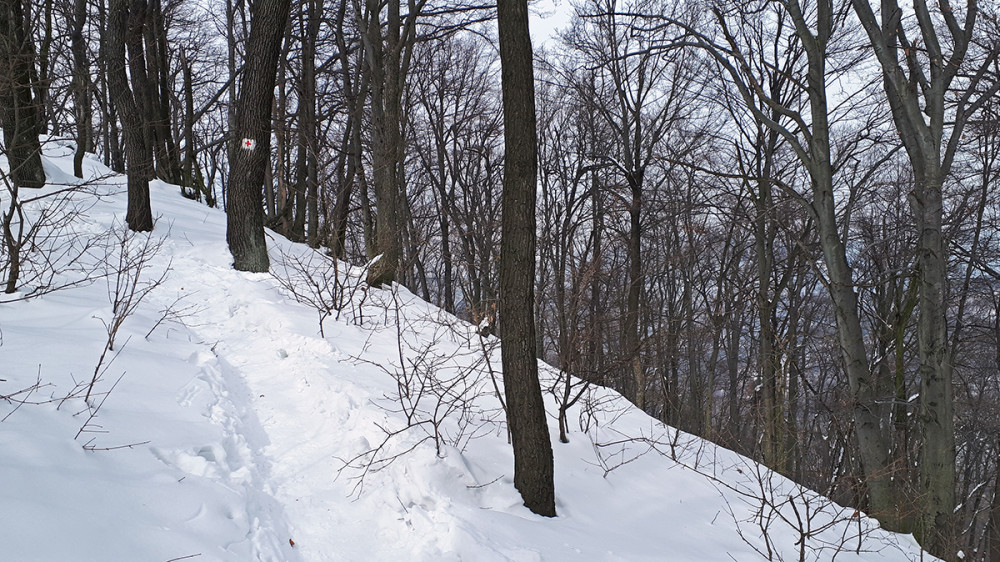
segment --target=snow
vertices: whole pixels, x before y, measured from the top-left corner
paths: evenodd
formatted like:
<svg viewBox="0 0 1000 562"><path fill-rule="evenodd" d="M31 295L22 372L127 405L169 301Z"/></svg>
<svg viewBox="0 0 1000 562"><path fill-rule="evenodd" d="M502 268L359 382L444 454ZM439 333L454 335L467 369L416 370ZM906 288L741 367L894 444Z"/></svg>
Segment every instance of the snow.
<svg viewBox="0 0 1000 562"><path fill-rule="evenodd" d="M607 389L594 388L569 412L570 444L559 444L554 396L546 392L555 459L558 518L542 518L524 508L512 483L512 459L497 393L501 380L498 342L401 289L368 289L361 283L366 269L339 264L268 232L273 273L299 279L290 285L271 275L234 272L226 245L224 213L181 198L176 187L153 181L152 206L158 217L154 233L127 237L121 223L125 208L124 183L90 157L85 162L91 185L72 194L63 208L82 210L61 239L94 240L81 259L48 285L76 284L46 293L30 285L13 295L0 295L0 395L39 386L0 403L0 499L0 539L4 559L20 561L197 560L243 561L430 560L522 561L765 560L772 549L776 559L799 560L800 529L807 528L805 560L925 560L911 537L883 532L862 514L840 507L731 452L659 424ZM136 286L147 294L124 321L103 363L89 409L82 396L108 340L115 276L95 278L102 260L116 265L122 251L134 270L140 250L156 248ZM53 183L36 195L58 192L74 184L70 147L47 144L46 172ZM59 198L54 196L27 205L31 217ZM540 372L547 388L560 374L544 364ZM327 318L317 312L317 303L329 305Z"/></svg>

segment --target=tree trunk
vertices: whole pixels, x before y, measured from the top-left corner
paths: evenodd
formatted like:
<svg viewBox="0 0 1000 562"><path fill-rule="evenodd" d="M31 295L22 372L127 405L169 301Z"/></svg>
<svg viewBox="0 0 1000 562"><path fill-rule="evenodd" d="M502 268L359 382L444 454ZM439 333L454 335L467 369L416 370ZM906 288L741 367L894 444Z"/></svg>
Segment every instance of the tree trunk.
<svg viewBox="0 0 1000 562"><path fill-rule="evenodd" d="M373 152L372 157L374 191L377 211L375 219L375 252L382 257L372 265L368 275L368 283L374 287L395 282L401 254L401 229L399 206L398 156L402 139L400 130L402 113L401 30L400 0L389 0L385 36L383 40L379 3L374 0L368 0L369 19L365 44L367 61L372 73L371 96L371 110Z"/></svg>
<svg viewBox="0 0 1000 562"><path fill-rule="evenodd" d="M194 85L192 64L188 60L185 52L182 48L179 52L179 59L181 67L184 101L184 129L183 136L185 140L184 155L181 165L181 192L184 197L201 201L203 194L206 205L214 207L216 203L213 193L205 183L197 157L197 149L194 131L194 125L197 118L194 105Z"/></svg>
<svg viewBox="0 0 1000 562"><path fill-rule="evenodd" d="M955 545L953 524L955 503L956 461L952 367L948 344L946 310L947 257L942 228L943 213L942 192L943 176L933 161L921 158L925 165L934 169L922 177L915 169L916 193L913 204L919 233L918 246L918 305L920 312L917 320L919 371L921 383L920 404L920 419L923 439L920 462L920 484L926 499L924 516L922 524L924 544L934 553L948 558Z"/></svg>
<svg viewBox="0 0 1000 562"><path fill-rule="evenodd" d="M37 51L38 64L36 69L33 61L31 69L34 93L37 132L42 133L47 132L51 123L53 135L59 135L58 124L53 118L52 96L48 95L51 84L50 67L51 53L54 36L53 19L53 0L24 2L25 22L34 22L37 18L41 25L40 40ZM27 47L31 52L35 52L33 36L29 33L27 37ZM40 17L30 11L38 4L41 10Z"/></svg>
<svg viewBox="0 0 1000 562"><path fill-rule="evenodd" d="M234 268L241 271L266 272L270 268L263 226L262 187L270 151L271 119L278 58L289 12L290 0L258 0L252 5L250 34L247 44L247 56L241 80L241 89L236 108L236 128L230 154L229 204L227 210L227 241L234 259Z"/></svg>
<svg viewBox="0 0 1000 562"><path fill-rule="evenodd" d="M774 161L779 141L779 135L776 131L760 128L757 133L758 144L753 165L758 176L754 185L756 189L752 196L755 211L754 236L757 270L757 302L759 327L758 362L760 371L762 398L761 420L764 429L763 442L763 457L768 466L782 473L786 473L788 457L784 448L785 439L784 414L779 389L780 347L776 313L778 297L782 287L773 286L772 279L775 266L774 242L777 228L774 208L773 187ZM772 118L779 120L779 116L772 112ZM772 90L780 90L781 84Z"/></svg>
<svg viewBox="0 0 1000 562"><path fill-rule="evenodd" d="M342 147L343 173L337 173L339 182L332 218L333 223L330 243L334 257L344 260L346 253L346 232L354 183L362 171L362 159L361 124L364 119L364 97L368 87L369 70L362 60L352 66L346 38L345 25L347 2L341 2L336 14L335 37L341 64L341 90L347 106L347 112ZM354 86L356 75L358 86Z"/></svg>
<svg viewBox="0 0 1000 562"><path fill-rule="evenodd" d="M309 0L305 25L306 31L303 41L303 75L302 98L299 103L303 105L304 112L300 126L305 133L304 138L307 150L306 175L306 199L305 220L307 243L315 249L320 243L318 153L319 131L316 108L317 100L316 69L315 61L316 47L324 4L323 0Z"/></svg>
<svg viewBox="0 0 1000 562"><path fill-rule="evenodd" d="M739 308L738 304L729 300L724 306L724 317L729 320L726 330L725 348L726 356L726 369L728 381L728 389L726 395L728 410L726 435L723 441L727 446L741 452L739 447L742 442L742 425L740 421L740 404L739 365L741 342L741 322L737 311Z"/></svg>
<svg viewBox="0 0 1000 562"><path fill-rule="evenodd" d="M603 325L605 321L605 312L602 294L603 238L604 226L604 217L603 202L600 191L600 184L596 170L591 172L591 193L593 212L592 218L593 248L591 265L593 272L591 279L589 351L590 381L602 385L606 384L604 373L604 334Z"/></svg>
<svg viewBox="0 0 1000 562"><path fill-rule="evenodd" d="M104 164L120 175L125 173L125 157L119 128L118 109L116 103L116 96L112 94L112 89L109 83L112 65L111 47L112 41L108 31L110 23L109 10L105 0L98 0L97 4L98 16L98 26L100 30L100 49L101 55L98 59L98 77L100 84L100 93L98 97L101 110L101 132L104 150ZM123 29L118 29L119 36L114 39L120 42ZM124 67L124 61L117 63ZM116 47L124 50L124 45Z"/></svg>
<svg viewBox="0 0 1000 562"><path fill-rule="evenodd" d="M555 503L552 450L538 375L533 321L536 232L535 216L536 204L537 145L532 56L526 0L500 0L498 4L498 24L502 73L505 149L505 165L502 202L500 328L502 356L508 421L514 453L514 483L530 511L545 516L556 516Z"/></svg>
<svg viewBox="0 0 1000 562"><path fill-rule="evenodd" d="M68 15L68 22L73 60L73 77L72 88L74 104L74 112L76 120L76 150L74 156L74 176L83 179L83 172L82 165L85 152L93 150L92 129L92 111L90 71L87 53L86 41L83 32L87 16L87 0L74 0L73 9Z"/></svg>
<svg viewBox="0 0 1000 562"><path fill-rule="evenodd" d="M147 132L140 104L145 91L142 86L145 69L142 54L142 30L145 18L145 0L112 0L109 6L107 35L104 39L108 66L107 77L109 89L121 117L124 134L128 184L128 207L126 215L126 222L132 231L149 231L153 229L153 219L150 206L148 181L153 177L152 155L147 142ZM129 68L136 90L134 94L126 73L126 45L129 53Z"/></svg>
<svg viewBox="0 0 1000 562"><path fill-rule="evenodd" d="M879 22L868 0L851 0L883 72L883 85L897 130L908 155L914 174L914 188L909 199L916 226L919 316L917 321L919 368L921 382L920 419L923 440L920 463L920 483L924 506L918 539L935 555L954 558L958 531L954 528L956 459L952 378L957 348L950 349L947 334L947 249L943 229L943 186L959 146L969 116L1000 90L1000 83L989 70L996 63L997 45L982 54L982 68L967 68L967 55L979 13L977 1L967 1L961 23L947 2L940 5L944 27L935 22L925 0L907 3L917 22L922 48L913 48L899 23L902 11L897 0L881 0ZM946 98L959 100L946 112ZM945 143L946 120L950 126L950 135ZM952 83L961 74L958 86ZM988 76L992 83L984 83Z"/></svg>
<svg viewBox="0 0 1000 562"><path fill-rule="evenodd" d="M0 62L7 70L0 75L0 120L3 128L4 142L12 181L17 187L40 188L45 184L45 175L42 167L38 131L39 100L32 100L32 77L35 60L29 37L25 29L21 0L0 0Z"/></svg>
<svg viewBox="0 0 1000 562"><path fill-rule="evenodd" d="M821 246L829 278L829 291L833 305L839 343L854 403L855 432L871 503L871 514L890 530L897 530L899 520L893 496L893 479L888 470L888 448L877 413L875 382L869 367L852 270L847 261L845 244L841 238L836 218L831 162L829 152L829 126L827 120L825 93L813 95L813 138L811 142L813 203ZM818 92L825 77L824 63L810 56L810 63L817 68L810 71L810 83L814 91Z"/></svg>
<svg viewBox="0 0 1000 562"><path fill-rule="evenodd" d="M153 149L156 159L156 173L163 179L171 183L181 183L183 178L180 161L180 155L171 130L171 113L170 109L171 91L167 29L160 0L149 0L147 23L146 44L148 56L148 79L150 83L149 99L149 118Z"/></svg>
<svg viewBox="0 0 1000 562"><path fill-rule="evenodd" d="M768 466L780 472L784 472L784 457L779 453L782 441L779 428L781 412L778 396L778 361L776 345L777 333L775 322L775 301L777 295L772 296L771 279L774 263L774 225L770 217L772 202L770 172L770 162L776 135L769 136L768 153L764 155L765 161L763 172L757 183L757 193L754 199L756 214L754 236L757 266L757 302L759 329L758 360L763 398L760 416L764 430L763 439L763 459Z"/></svg>
<svg viewBox="0 0 1000 562"><path fill-rule="evenodd" d="M630 226L628 244L628 255L629 263L625 321L623 339L623 352L625 353L626 367L632 377L633 393L633 403L642 411L645 407L645 394L646 386L645 373L641 360L639 329L639 304L642 286L641 237L642 239L641 223L642 191L641 180L633 173L627 175L632 197L629 209Z"/></svg>
<svg viewBox="0 0 1000 562"><path fill-rule="evenodd" d="M1000 466L994 466L995 473L993 487L993 497L990 507L988 526L988 539L989 543L988 562L1000 562ZM997 450L1000 450L1000 443L997 443Z"/></svg>

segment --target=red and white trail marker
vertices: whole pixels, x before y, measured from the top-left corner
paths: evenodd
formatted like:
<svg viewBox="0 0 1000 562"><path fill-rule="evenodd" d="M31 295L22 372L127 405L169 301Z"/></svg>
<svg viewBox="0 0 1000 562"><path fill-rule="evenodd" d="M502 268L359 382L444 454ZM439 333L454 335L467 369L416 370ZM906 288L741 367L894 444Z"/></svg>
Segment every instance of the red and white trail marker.
<svg viewBox="0 0 1000 562"><path fill-rule="evenodd" d="M255 149L256 143L255 139L246 138L242 140L242 148L245 150L251 151Z"/></svg>

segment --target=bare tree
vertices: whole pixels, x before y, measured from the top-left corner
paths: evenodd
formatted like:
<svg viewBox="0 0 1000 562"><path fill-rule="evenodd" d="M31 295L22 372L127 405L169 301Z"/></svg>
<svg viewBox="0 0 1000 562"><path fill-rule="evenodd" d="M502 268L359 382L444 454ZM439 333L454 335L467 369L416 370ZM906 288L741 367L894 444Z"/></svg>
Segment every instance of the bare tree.
<svg viewBox="0 0 1000 562"><path fill-rule="evenodd" d="M92 87L86 40L84 33L87 17L87 0L73 0L72 9L66 9L66 16L71 42L71 48L73 60L73 100L76 134L76 150L74 156L74 176L83 179L83 160L85 152L89 151L93 152L92 123L93 119L92 98Z"/></svg>
<svg viewBox="0 0 1000 562"><path fill-rule="evenodd" d="M538 375L535 341L534 312L535 251L536 247L535 201L537 170L537 143L532 52L528 27L527 0L501 0L498 4L498 21L502 75L505 147L505 164L501 250L500 321L501 348L508 421L514 452L514 483L529 510L544 516L556 516L552 451Z"/></svg>
<svg viewBox="0 0 1000 562"><path fill-rule="evenodd" d="M736 88L754 119L780 135L792 150L808 175L811 193L804 200L816 224L825 265L825 284L832 301L837 330L837 339L849 383L853 406L854 429L873 514L888 528L898 528L899 522L886 444L876 404L877 391L869 364L865 334L861 324L857 288L847 256L847 247L837 215L838 197L834 182L836 171L850 152L834 153L831 133L831 116L837 115L831 109L826 87L831 74L851 69L852 51L840 47L848 7L823 1L808 11L797 0L772 7L766 3L753 1L730 8L714 7L711 13L721 33L721 43L676 18L669 22L685 30L688 37L679 44L697 46L709 54ZM797 41L805 55L805 65L796 85L805 96L805 104L791 103L767 89L748 63L746 46L734 29L745 24L745 20L775 18L777 13L786 14L794 31L786 41ZM786 121L775 121L774 114Z"/></svg>
<svg viewBox="0 0 1000 562"><path fill-rule="evenodd" d="M427 212L437 215L436 235L440 236L440 247L425 247L424 251L440 257L434 273L436 291L444 308L451 313L468 313L476 322L482 319L495 297L491 273L499 215L498 211L499 183L490 174L494 162L499 163L501 122L498 93L490 80L488 69L496 62L495 57L482 42L470 38L448 37L440 44L418 50L411 87L414 107L409 123L418 167L410 174L409 183L427 189L423 197L431 207Z"/></svg>
<svg viewBox="0 0 1000 562"><path fill-rule="evenodd" d="M32 95L32 77L34 73L35 56L25 25L25 17L21 0L1 0L0 5L0 67L5 70L0 80L0 122L3 128L4 153L7 157L12 181L16 187L38 188L45 184L45 176L41 162L41 152L38 136L39 100Z"/></svg>
<svg viewBox="0 0 1000 562"><path fill-rule="evenodd" d="M921 385L921 490L926 501L919 531L921 541L935 554L951 557L955 501L955 449L953 367L956 352L949 345L947 317L947 246L943 227L944 211L943 188L948 177L968 119L1000 89L1000 78L990 72L1000 52L995 37L991 45L977 49L973 42L979 11L977 0L970 0L955 8L949 0L940 1L934 14L925 0L915 0L907 10L916 20L915 30L896 0L882 1L877 16L868 0L851 0L854 10L869 38L870 45L882 69L884 89L898 134L907 152L914 175L914 188L909 197L917 234L918 341Z"/></svg>
<svg viewBox="0 0 1000 562"><path fill-rule="evenodd" d="M369 271L369 283L375 287L395 281L402 254L402 240L403 218L402 201L404 197L401 176L404 155L403 134L404 120L403 93L415 43L417 19L427 0L408 0L405 16L401 11L401 0L390 0L384 4L376 0L366 0L363 8L358 0L354 0L355 11L363 30L362 39L366 63L371 74L370 91L372 131L372 154L373 184L377 207L374 252L381 257ZM381 20L384 5L386 21Z"/></svg>
<svg viewBox="0 0 1000 562"><path fill-rule="evenodd" d="M227 209L227 241L234 259L234 268L241 271L266 272L270 268L263 228L262 189L268 160L270 156L271 115L278 58L289 12L290 0L259 0L253 4L251 12L251 28L247 46L247 59L240 82L241 89L236 106L236 128L231 142L230 163L229 203Z"/></svg>
<svg viewBox="0 0 1000 562"><path fill-rule="evenodd" d="M684 152L681 148L669 148L665 141L684 119L688 109L689 89L694 82L683 51L663 53L652 48L663 39L655 32L636 34L631 31L642 18L629 13L633 6L620 6L610 0L593 0L585 6L575 26L563 39L580 58L583 65L597 67L591 79L582 74L583 81L573 85L579 90L590 90L585 96L592 99L597 113L606 124L613 140L610 154L592 154L601 164L623 179L626 187L625 194L617 196L628 216L627 247L628 264L624 322L621 333L622 366L630 373L631 382L627 392L641 409L646 405L646 366L642 360L643 331L640 326L640 303L644 286L643 242L645 229L649 226L645 216L649 197L668 179L665 173L655 171L663 152ZM670 2L661 2L654 8L666 13L671 10Z"/></svg>
<svg viewBox="0 0 1000 562"><path fill-rule="evenodd" d="M109 90L121 115L125 139L125 151L128 163L127 173L128 183L128 204L126 222L133 231L151 231L154 225L150 204L149 183L154 173L152 152L147 139L147 129L141 105L148 87L143 47L143 28L145 24L145 0L110 0L108 22L103 39L104 43ZM126 74L126 47L128 51L128 74ZM130 86L129 75L132 81Z"/></svg>

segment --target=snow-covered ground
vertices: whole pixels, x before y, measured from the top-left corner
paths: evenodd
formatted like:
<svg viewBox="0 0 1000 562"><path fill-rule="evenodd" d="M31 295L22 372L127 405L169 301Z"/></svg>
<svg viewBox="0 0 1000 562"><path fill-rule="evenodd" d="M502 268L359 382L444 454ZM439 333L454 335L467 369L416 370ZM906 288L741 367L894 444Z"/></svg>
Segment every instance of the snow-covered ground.
<svg viewBox="0 0 1000 562"><path fill-rule="evenodd" d="M124 178L107 176L68 197L56 195L25 205L31 217L44 208L73 217L70 224L40 230L39 244L59 248L60 261L83 255L52 280L40 278L13 295L0 295L0 394L17 399L0 401L0 559L15 561L152 561L505 560L708 561L781 559L906 561L922 559L911 537L881 532L871 521L798 487L733 453L658 424L612 392L594 387L569 411L569 444L558 443L555 398L546 392L556 466L557 518L539 518L524 508L512 484L512 459L495 384L501 384L497 340L480 338L472 328L403 290L365 290L361 267L337 267L317 253L269 233L273 275L235 272L226 246L224 213L181 198L176 187L154 182L151 194L157 229L150 235L128 235L122 225L125 207ZM26 199L72 186L70 150L51 142L46 149L50 187L21 194ZM83 283L24 300L40 284L53 287L89 278ZM108 171L92 158L86 162L88 177L106 176ZM113 346L100 361L116 318L122 321ZM333 303L321 334L318 308ZM99 373L88 407L84 397L96 369ZM559 375L543 365L546 387ZM121 286L117 315L112 306L115 285ZM120 262L127 264L125 276L115 275ZM130 308L127 296L144 297Z"/></svg>

